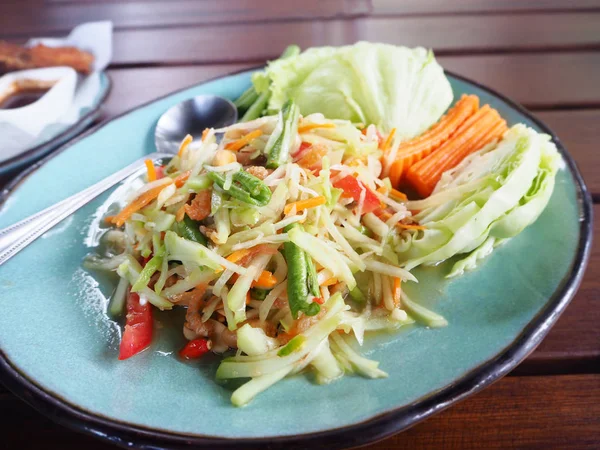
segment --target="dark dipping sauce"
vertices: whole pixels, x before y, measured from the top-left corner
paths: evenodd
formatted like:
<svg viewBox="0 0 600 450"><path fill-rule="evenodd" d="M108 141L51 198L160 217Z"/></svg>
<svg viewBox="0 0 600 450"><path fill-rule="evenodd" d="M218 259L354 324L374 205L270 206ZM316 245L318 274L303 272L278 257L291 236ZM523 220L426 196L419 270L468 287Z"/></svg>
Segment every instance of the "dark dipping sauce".
<svg viewBox="0 0 600 450"><path fill-rule="evenodd" d="M20 80L13 83L9 89L5 92L0 94L0 109L14 109L24 107L35 102L48 92L55 83L55 82L28 80Z"/></svg>
<svg viewBox="0 0 600 450"><path fill-rule="evenodd" d="M3 99L0 103L0 109L13 109L23 107L33 103L42 97L50 89L29 89L25 90L22 90Z"/></svg>

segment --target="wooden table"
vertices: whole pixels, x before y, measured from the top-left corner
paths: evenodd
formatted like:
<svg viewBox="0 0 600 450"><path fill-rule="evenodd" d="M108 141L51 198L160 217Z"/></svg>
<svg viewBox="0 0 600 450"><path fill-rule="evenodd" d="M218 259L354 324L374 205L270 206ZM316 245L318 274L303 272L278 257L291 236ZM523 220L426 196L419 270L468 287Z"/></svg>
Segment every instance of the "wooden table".
<svg viewBox="0 0 600 450"><path fill-rule="evenodd" d="M367 40L433 48L444 67L490 86L525 105L557 132L578 163L596 202L600 202L600 0L454 0L327 0L281 1L259 0L103 0L49 0L32 9L21 2L9 0L0 4L0 39L23 41L29 36L61 35L83 21L110 19L114 24L114 58L109 70L114 86L104 109L103 120L176 89L273 59L290 42L301 46L338 45ZM575 298L543 343L511 374L483 392L401 434L368 447L374 449L469 448L600 448L600 251L597 245L592 251L589 269ZM0 428L5 448L66 448L109 449L110 445L57 426L0 387ZM600 223L595 226L596 241L600 240Z"/></svg>

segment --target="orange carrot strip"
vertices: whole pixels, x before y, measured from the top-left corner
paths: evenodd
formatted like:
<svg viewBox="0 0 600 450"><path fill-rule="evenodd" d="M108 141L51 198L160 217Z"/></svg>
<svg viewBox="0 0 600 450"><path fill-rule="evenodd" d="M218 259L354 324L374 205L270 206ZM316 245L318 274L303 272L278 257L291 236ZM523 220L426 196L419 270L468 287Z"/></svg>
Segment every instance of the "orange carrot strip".
<svg viewBox="0 0 600 450"><path fill-rule="evenodd" d="M178 156L181 158L185 150L189 145L192 142L193 138L192 136L188 134L185 137L181 143L178 152Z"/></svg>
<svg viewBox="0 0 600 450"><path fill-rule="evenodd" d="M335 128L335 124L331 123L310 123L308 124L299 126L297 130L299 134L304 133L313 129L322 128Z"/></svg>
<svg viewBox="0 0 600 450"><path fill-rule="evenodd" d="M399 222L395 225L399 228L403 229L422 230L426 230L426 227L421 225L415 224L404 224Z"/></svg>
<svg viewBox="0 0 600 450"><path fill-rule="evenodd" d="M246 305L250 304L251 299L250 292L247 292L246 295L246 299L245 303Z"/></svg>
<svg viewBox="0 0 600 450"><path fill-rule="evenodd" d="M134 200L116 215L112 219L112 223L118 226L122 226L129 217L136 212L140 210L147 205L153 201L168 184L163 184L165 185L158 186L145 192L138 197Z"/></svg>
<svg viewBox="0 0 600 450"><path fill-rule="evenodd" d="M384 152L388 150L391 146L392 142L396 132L396 128L393 128L388 135L382 147L382 149Z"/></svg>
<svg viewBox="0 0 600 450"><path fill-rule="evenodd" d="M317 196L319 197L314 197L306 200L302 200L287 204L284 208L284 213L289 214L295 206L296 213L297 213L306 209L316 207L322 205L326 203L326 198L323 196Z"/></svg>
<svg viewBox="0 0 600 450"><path fill-rule="evenodd" d="M209 128L205 128L202 133L201 138L202 141L204 141L206 137L207 136L210 129Z"/></svg>
<svg viewBox="0 0 600 450"><path fill-rule="evenodd" d="M451 108L446 115L426 132L420 136L402 144L400 146L394 160L390 166L388 175L393 185L398 186L401 182L406 170L414 164L418 162L436 150L457 131L459 126L463 123L476 112L479 106L479 100L477 96L473 95L464 96ZM390 155L384 155L385 160Z"/></svg>
<svg viewBox="0 0 600 450"><path fill-rule="evenodd" d="M235 263L239 261L252 252L253 252L253 248L245 248L247 249L242 249L235 251L229 255L226 259L231 262Z"/></svg>
<svg viewBox="0 0 600 450"><path fill-rule="evenodd" d="M253 282L252 287L263 289L271 289L277 284L277 280L270 271L265 270L261 274L258 279Z"/></svg>
<svg viewBox="0 0 600 450"><path fill-rule="evenodd" d="M104 219L105 223L109 224L112 223L115 216L113 215L109 216L106 216Z"/></svg>
<svg viewBox="0 0 600 450"><path fill-rule="evenodd" d="M441 157L440 155L445 155L450 149L461 145L469 139L479 130L483 130L485 124L489 125L493 119L492 115L492 110L489 105L485 105L465 121L456 131L452 137L439 147L437 151L415 164L408 169L408 172L414 171L418 167L433 167ZM439 152L438 159L434 155Z"/></svg>
<svg viewBox="0 0 600 450"><path fill-rule="evenodd" d="M463 159L470 154L478 150L493 140L501 136L506 129L506 125L496 110L492 109L487 104L464 123L457 132L436 151L409 168L407 172L407 180L417 191L423 197L429 196L444 172L454 167Z"/></svg>
<svg viewBox="0 0 600 450"><path fill-rule="evenodd" d="M247 134L241 138L237 140L227 143L225 147L227 150L237 151L241 149L247 145L253 140L259 137L263 134L261 129L257 129Z"/></svg>
<svg viewBox="0 0 600 450"><path fill-rule="evenodd" d="M407 201L408 199L408 197L404 193L392 188L390 194L392 196L403 201Z"/></svg>
<svg viewBox="0 0 600 450"><path fill-rule="evenodd" d="M337 284L339 282L337 278L335 277L331 277L323 282L323 283L319 285L322 287L329 286Z"/></svg>
<svg viewBox="0 0 600 450"><path fill-rule="evenodd" d="M177 188L179 188L183 186L190 176L191 172L187 170L187 172L182 173L175 178L174 177L173 181Z"/></svg>
<svg viewBox="0 0 600 450"><path fill-rule="evenodd" d="M156 180L157 179L156 170L153 162L151 159L147 159L146 158L145 163L147 170L147 176L148 182L151 182Z"/></svg>
<svg viewBox="0 0 600 450"><path fill-rule="evenodd" d="M395 306L399 307L400 305L401 291L401 282L400 278L394 276L393 281L393 298Z"/></svg>

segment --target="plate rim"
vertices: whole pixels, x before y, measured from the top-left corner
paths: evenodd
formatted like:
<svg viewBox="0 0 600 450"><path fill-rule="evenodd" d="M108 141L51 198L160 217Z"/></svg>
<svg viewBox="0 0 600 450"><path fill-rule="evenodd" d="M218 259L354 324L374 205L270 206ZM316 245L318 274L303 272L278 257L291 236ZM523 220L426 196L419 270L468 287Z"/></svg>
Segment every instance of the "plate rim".
<svg viewBox="0 0 600 450"><path fill-rule="evenodd" d="M43 157L49 152L61 146L68 146L76 141L69 141L70 137L77 138L77 132L83 131L80 128L83 123L88 124L99 116L101 108L112 90L113 84L111 77L107 72L103 71L99 74L106 79L107 85L104 91L93 108L85 114L81 116L78 120L56 135L43 142L16 155L6 160L0 162L0 174L3 175L16 170L23 164L39 155Z"/></svg>
<svg viewBox="0 0 600 450"><path fill-rule="evenodd" d="M445 70L446 74L483 90L496 97L526 117L552 138L564 159L574 179L580 219L579 240L571 270L544 306L513 341L491 358L456 379L451 383L408 404L373 416L361 422L327 430L293 435L252 438L232 438L171 432L118 421L86 410L53 393L48 392L13 366L4 352L0 348L0 382L18 397L54 421L72 430L86 433L102 440L127 448L156 448L181 449L193 446L222 449L238 448L257 449L267 446L272 449L300 449L309 445L316 448L343 448L360 446L380 440L402 431L468 397L500 379L513 369L537 347L558 319L578 290L590 256L593 234L593 204L591 196L576 163L556 134L543 122L521 105L495 90L461 75ZM166 94L122 113L89 129L31 166L11 181L0 194L0 208L21 183L48 161L106 125L132 112L185 90L230 76L259 69L261 65L217 76Z"/></svg>

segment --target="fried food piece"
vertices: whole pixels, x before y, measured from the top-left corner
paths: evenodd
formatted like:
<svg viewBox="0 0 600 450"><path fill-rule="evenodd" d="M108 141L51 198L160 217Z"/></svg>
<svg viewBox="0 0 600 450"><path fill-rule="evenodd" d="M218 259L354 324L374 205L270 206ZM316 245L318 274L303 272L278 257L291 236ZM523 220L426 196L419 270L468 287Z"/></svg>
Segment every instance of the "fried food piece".
<svg viewBox="0 0 600 450"><path fill-rule="evenodd" d="M72 47L58 47L54 48L39 44L31 48L24 47L3 41L0 41L0 73L4 73L12 71L47 67L66 66L70 67L83 74L87 74L91 72L91 68L94 60L94 56L88 52Z"/></svg>

